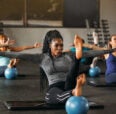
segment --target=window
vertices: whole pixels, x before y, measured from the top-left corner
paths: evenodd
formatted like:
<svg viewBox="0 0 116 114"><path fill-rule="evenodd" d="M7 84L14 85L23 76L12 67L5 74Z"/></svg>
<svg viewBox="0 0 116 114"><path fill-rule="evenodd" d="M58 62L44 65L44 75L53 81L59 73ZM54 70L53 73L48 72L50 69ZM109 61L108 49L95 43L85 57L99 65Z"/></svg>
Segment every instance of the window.
<svg viewBox="0 0 116 114"><path fill-rule="evenodd" d="M17 26L34 27L38 26L47 27L86 27L86 21L84 20L88 20L89 23L90 21L90 27L93 27L92 23L94 22L92 21L99 21L99 0L0 0L0 22L3 23L3 26Z"/></svg>

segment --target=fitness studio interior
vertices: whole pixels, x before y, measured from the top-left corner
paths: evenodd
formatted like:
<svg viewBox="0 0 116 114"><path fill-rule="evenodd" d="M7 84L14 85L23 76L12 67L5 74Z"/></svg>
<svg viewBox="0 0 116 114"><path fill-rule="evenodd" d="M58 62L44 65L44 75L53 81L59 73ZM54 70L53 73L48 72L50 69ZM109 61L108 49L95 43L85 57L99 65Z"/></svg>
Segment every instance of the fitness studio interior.
<svg viewBox="0 0 116 114"><path fill-rule="evenodd" d="M116 47L116 4L116 0L0 0L0 114L68 114L116 114L116 69L115 67L116 55L115 51ZM79 78L75 78L75 81L73 81L72 85L75 85L75 89L66 90L63 84L67 80L63 76L68 76L69 70L77 65L77 61L72 61L73 55L75 56L75 53L79 55L83 50L83 53L78 64L79 68L77 69L78 71ZM63 43L56 46L59 50L64 50L61 52L57 53L62 55L54 55L53 57L52 43ZM58 32L56 37L54 33L47 37L46 33L49 31L53 31ZM50 47L43 55L43 49L44 45L48 45ZM91 46L91 49L84 49L78 51L78 47L84 45L82 46L87 48ZM107 81L110 80L110 75L111 74L107 74L113 72L111 76L113 75L113 80L111 83ZM86 58L82 57L84 54L88 53L89 57ZM78 88L79 80L81 80L80 85L84 87ZM45 39L49 38L47 44L45 44ZM48 82L44 82L46 77L48 78ZM78 43L73 39L75 38L80 42ZM84 40L84 44L82 44L82 40L79 39L81 38ZM111 43L110 38L114 39ZM56 38L51 40L50 37ZM86 81L81 78L85 78L86 76ZM68 55L62 56L64 53ZM40 54L44 56L36 56ZM113 59L111 64L110 59ZM77 89L77 94L74 94ZM110 43L111 48L108 47ZM75 46L80 43L81 45ZM41 81L44 81L43 85ZM59 61L64 59L64 61ZM51 104L48 102L53 102ZM70 77L74 77L73 75ZM39 87L43 86L43 88ZM5 37L6 39L2 38ZM62 37L59 39L57 38ZM37 59L36 61L35 56ZM58 93L56 92L61 91Z"/></svg>

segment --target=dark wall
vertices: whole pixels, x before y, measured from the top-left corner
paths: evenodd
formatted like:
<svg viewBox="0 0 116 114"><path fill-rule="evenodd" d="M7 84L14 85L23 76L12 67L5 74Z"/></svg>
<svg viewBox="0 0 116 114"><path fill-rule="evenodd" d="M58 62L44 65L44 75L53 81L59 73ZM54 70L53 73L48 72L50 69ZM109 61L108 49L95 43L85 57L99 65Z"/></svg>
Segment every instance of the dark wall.
<svg viewBox="0 0 116 114"><path fill-rule="evenodd" d="M65 0L64 3L64 14L63 25L66 27L86 27L86 23L85 20L88 19L90 26L91 27L92 27L95 25L93 24L95 20L98 24L99 20L99 0Z"/></svg>

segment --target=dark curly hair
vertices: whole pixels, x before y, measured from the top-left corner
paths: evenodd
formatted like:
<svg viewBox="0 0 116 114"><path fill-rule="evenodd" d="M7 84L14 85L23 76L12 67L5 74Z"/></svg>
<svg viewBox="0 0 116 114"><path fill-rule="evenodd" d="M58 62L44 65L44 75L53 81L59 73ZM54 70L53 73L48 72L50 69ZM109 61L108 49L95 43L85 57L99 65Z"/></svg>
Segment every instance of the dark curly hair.
<svg viewBox="0 0 116 114"><path fill-rule="evenodd" d="M51 50L50 50L49 46L52 41L57 38L58 39L64 40L63 39L63 38L59 31L55 30L51 30L47 32L45 36L45 38L43 42L43 46L42 53L48 53L52 61L52 59L53 59L51 54ZM41 91L44 90L44 89L48 83L46 75L43 69L40 67L40 89ZM52 63L54 67L54 62L52 62Z"/></svg>
<svg viewBox="0 0 116 114"><path fill-rule="evenodd" d="M44 43L43 41L43 46L42 53L49 53L50 51L49 45L51 42L53 40L57 38L62 39L63 41L63 39L59 31L55 30L50 30L52 31L48 31L45 36Z"/></svg>

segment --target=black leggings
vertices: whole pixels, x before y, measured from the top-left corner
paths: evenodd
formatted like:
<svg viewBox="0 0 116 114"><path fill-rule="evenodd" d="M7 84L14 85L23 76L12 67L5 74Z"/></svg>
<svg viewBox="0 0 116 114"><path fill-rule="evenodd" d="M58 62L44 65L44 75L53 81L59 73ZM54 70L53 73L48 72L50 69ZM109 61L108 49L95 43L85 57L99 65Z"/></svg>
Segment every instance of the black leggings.
<svg viewBox="0 0 116 114"><path fill-rule="evenodd" d="M65 84L65 82L60 82L55 84L54 84L49 87L45 97L45 101L49 104L64 104L68 98L72 96L72 90L66 91L67 90L63 89Z"/></svg>
<svg viewBox="0 0 116 114"><path fill-rule="evenodd" d="M89 69L91 68L89 67L91 66L87 65L80 64L80 60L77 60L75 57L75 62L72 66L67 76L65 84L65 89L66 91L74 89L76 85L76 79L79 75L80 74L84 73L87 74Z"/></svg>
<svg viewBox="0 0 116 114"><path fill-rule="evenodd" d="M79 74L79 68L80 60L77 60L75 57L75 61L68 73L67 78L66 76L65 87L66 92L67 90L71 90L75 87L76 83L76 79Z"/></svg>
<svg viewBox="0 0 116 114"><path fill-rule="evenodd" d="M72 96L72 89L75 88L76 84L76 79L79 74L79 64L80 60L77 60L75 57L75 64L73 64L68 74L65 82L61 82L54 84L49 87L45 97L46 102L50 104L60 104L58 103L62 104L60 103L64 104L68 98Z"/></svg>

